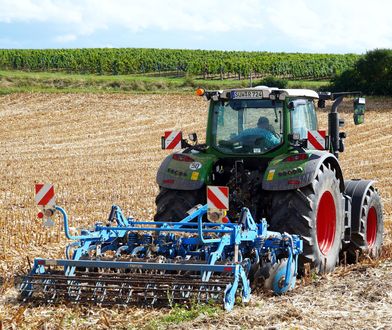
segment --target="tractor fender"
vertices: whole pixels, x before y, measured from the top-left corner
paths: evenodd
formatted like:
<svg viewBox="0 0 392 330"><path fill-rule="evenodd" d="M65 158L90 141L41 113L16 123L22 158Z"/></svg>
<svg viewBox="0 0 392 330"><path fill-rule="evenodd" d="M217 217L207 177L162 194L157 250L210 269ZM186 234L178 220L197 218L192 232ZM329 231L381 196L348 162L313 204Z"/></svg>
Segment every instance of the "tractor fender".
<svg viewBox="0 0 392 330"><path fill-rule="evenodd" d="M161 187L176 190L195 190L199 189L204 185L209 183L211 179L210 175L212 171L212 166L217 160L216 156L200 152L188 152L180 151L166 157L159 167L156 178L157 184Z"/></svg>
<svg viewBox="0 0 392 330"><path fill-rule="evenodd" d="M322 164L331 167L331 169L335 171L337 177L340 181L340 190L343 194L345 188L342 171L336 157L331 153L324 151L311 150L300 154L296 153L290 153L278 156L271 160L263 178L262 186L264 190L279 191L291 190L301 188L306 186L313 182ZM287 158L291 156L301 155L306 153L307 157L306 159L292 160L288 161Z"/></svg>

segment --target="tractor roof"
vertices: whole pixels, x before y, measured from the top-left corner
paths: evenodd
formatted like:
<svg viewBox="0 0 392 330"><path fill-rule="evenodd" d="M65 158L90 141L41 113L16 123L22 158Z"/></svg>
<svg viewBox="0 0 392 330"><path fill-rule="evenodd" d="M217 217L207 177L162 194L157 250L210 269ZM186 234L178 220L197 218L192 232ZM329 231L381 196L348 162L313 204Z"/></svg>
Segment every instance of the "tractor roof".
<svg viewBox="0 0 392 330"><path fill-rule="evenodd" d="M263 97L265 94L268 98L270 94L275 94L275 95L279 94L286 97L306 97L318 99L319 97L318 93L312 90L308 89L280 89L275 87L261 86L257 86L252 88L237 89L227 90L224 92L233 91L237 91L244 90L242 91L251 90L259 90L263 91Z"/></svg>
<svg viewBox="0 0 392 330"><path fill-rule="evenodd" d="M278 99L283 100L287 97L305 97L309 98L318 99L320 94L312 90L306 89L280 89L275 87L261 86L257 86L252 88L239 88L217 91L206 91L202 90L198 95L203 95L207 100L211 99L215 100L222 99L236 98L237 99Z"/></svg>
<svg viewBox="0 0 392 330"><path fill-rule="evenodd" d="M306 97L318 99L319 97L318 93L312 90L306 89L283 89L278 91L283 91L288 94L286 95L289 97Z"/></svg>

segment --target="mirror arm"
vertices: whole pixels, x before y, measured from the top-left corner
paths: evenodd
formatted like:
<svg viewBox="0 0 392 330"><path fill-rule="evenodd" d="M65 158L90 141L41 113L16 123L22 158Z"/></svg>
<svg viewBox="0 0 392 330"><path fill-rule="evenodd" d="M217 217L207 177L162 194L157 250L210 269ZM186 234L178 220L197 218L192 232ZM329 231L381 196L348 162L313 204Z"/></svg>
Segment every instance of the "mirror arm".
<svg viewBox="0 0 392 330"><path fill-rule="evenodd" d="M338 96L340 97L336 98L332 106L331 113L337 113L338 111L338 107L341 103L343 101L343 97L345 96Z"/></svg>

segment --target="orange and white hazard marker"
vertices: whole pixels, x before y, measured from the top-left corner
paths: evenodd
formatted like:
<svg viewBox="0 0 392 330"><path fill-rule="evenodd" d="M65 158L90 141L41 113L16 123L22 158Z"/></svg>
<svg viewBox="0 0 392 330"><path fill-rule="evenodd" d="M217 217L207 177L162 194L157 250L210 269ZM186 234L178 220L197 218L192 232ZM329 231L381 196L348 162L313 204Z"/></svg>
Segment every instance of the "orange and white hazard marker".
<svg viewBox="0 0 392 330"><path fill-rule="evenodd" d="M40 183L42 184L36 184L35 187L35 201L37 205L42 206L47 208L51 208L55 206L55 197L53 184L44 184Z"/></svg>
<svg viewBox="0 0 392 330"><path fill-rule="evenodd" d="M326 148L326 140L325 142L326 136L326 131L324 130L315 130L313 131L308 131L307 137L308 141L307 145L308 149L323 150L327 149Z"/></svg>
<svg viewBox="0 0 392 330"><path fill-rule="evenodd" d="M167 149L181 149L182 133L181 131L165 131L164 134L164 148Z"/></svg>
<svg viewBox="0 0 392 330"><path fill-rule="evenodd" d="M207 186L207 203L208 209L227 210L229 209L229 188L226 186Z"/></svg>

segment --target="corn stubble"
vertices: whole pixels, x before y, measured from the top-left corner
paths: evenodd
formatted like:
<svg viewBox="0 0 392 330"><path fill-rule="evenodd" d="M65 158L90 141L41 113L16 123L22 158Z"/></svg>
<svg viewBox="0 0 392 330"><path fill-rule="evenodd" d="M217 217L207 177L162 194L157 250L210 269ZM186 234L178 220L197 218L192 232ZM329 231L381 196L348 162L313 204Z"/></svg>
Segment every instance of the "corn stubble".
<svg viewBox="0 0 392 330"><path fill-rule="evenodd" d="M45 327L49 329L74 327L85 328L93 326L105 328L149 325L151 321L165 314L162 310L145 310L136 308L116 309L57 306L29 307L16 303L16 292L13 288L14 277L26 271L34 257L63 257L64 248L67 243L62 231L63 227L57 218L55 228L46 229L36 216L38 209L34 203L34 184L40 182L54 183L58 205L63 206L69 214L72 227L76 230L105 220L113 203L119 204L127 214L139 219L152 220L155 211L154 198L158 191L155 179L157 168L168 152L160 150L160 137L165 129L180 129L187 133L196 131L204 141L207 106L200 97L183 95L47 94L34 93L0 96L0 166L2 173L0 190L0 328L9 326L25 328ZM347 133L346 152L341 155L341 163L347 178L368 178L375 179L382 196L386 215L386 231L384 255L386 259L391 259L392 201L391 157L390 140L392 136L392 100L369 100L365 125L356 127L352 123L352 115L347 111L351 105L348 101L343 107ZM340 278L335 281L336 275L324 276L316 286L308 285L284 297L253 299L259 301L243 310L208 320L199 317L195 324L198 328L208 326L219 328L222 324L258 326L269 323L268 311L274 310L274 323L282 325L295 324L313 328L315 319L328 313L328 307L342 280L356 283L355 276L350 277L352 272L357 272L355 267L340 271ZM328 292L325 296L325 313L300 303L304 295L319 297L317 285L323 285ZM392 266L386 261L381 266L370 264L370 272L376 272L379 279L383 276L392 276L382 273L383 268L390 272ZM326 114L320 113L320 128L326 127ZM251 307L254 315L245 319L236 317L250 312ZM361 326L360 316L357 321L354 314L356 325ZM345 326L344 319L336 325Z"/></svg>

